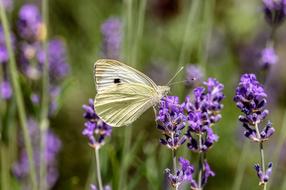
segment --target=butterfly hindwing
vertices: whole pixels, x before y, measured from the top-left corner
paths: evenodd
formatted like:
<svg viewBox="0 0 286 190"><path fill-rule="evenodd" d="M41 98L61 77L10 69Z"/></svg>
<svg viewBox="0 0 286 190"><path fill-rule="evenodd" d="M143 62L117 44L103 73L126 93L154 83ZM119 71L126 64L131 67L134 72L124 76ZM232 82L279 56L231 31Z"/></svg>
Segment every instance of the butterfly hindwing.
<svg viewBox="0 0 286 190"><path fill-rule="evenodd" d="M105 122L110 125L114 127L118 127L131 124L133 122L149 108L153 105L153 98L157 95L156 91L152 88L146 85L135 83L123 83L121 84L114 84L110 85L108 89L101 91L96 95L94 104L95 110L98 116Z"/></svg>
<svg viewBox="0 0 286 190"><path fill-rule="evenodd" d="M157 86L149 77L133 68L126 65L118 61L114 60L104 59L100 59L95 63L94 68L94 72L97 92L99 92L103 91L107 89L111 86L115 84L122 84L126 83L130 84L133 83L144 84L152 88L157 89Z"/></svg>

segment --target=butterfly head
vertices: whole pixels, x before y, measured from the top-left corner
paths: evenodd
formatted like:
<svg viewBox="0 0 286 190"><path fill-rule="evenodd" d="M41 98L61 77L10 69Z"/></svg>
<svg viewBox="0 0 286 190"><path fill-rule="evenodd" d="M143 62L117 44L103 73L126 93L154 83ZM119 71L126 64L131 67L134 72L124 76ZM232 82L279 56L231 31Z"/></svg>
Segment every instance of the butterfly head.
<svg viewBox="0 0 286 190"><path fill-rule="evenodd" d="M170 87L168 86L158 86L158 92L161 98L162 97L163 97L167 95L170 91Z"/></svg>

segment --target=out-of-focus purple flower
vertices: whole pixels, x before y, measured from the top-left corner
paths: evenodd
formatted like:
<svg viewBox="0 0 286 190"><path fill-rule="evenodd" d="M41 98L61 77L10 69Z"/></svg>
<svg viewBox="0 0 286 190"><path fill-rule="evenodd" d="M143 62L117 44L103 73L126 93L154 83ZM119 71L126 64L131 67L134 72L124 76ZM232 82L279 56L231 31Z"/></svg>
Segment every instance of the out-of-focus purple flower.
<svg viewBox="0 0 286 190"><path fill-rule="evenodd" d="M191 64L186 67L186 85L191 86L189 85L193 85L197 82L201 82L202 81L204 76L203 72L200 67L196 66L198 65Z"/></svg>
<svg viewBox="0 0 286 190"><path fill-rule="evenodd" d="M272 65L275 65L277 63L278 59L278 57L274 49L275 48L266 48L264 49L263 49L261 53L260 64L263 68L268 68Z"/></svg>
<svg viewBox="0 0 286 190"><path fill-rule="evenodd" d="M12 94L12 89L10 84L9 81L2 81L0 84L0 95L3 100L7 100L11 98Z"/></svg>
<svg viewBox="0 0 286 190"><path fill-rule="evenodd" d="M190 183L192 188L197 188L197 184L193 178L194 168L192 164L187 160L182 157L179 158L179 163L181 167L181 168L176 170L173 174L169 168L165 169L165 171L167 174L169 182L174 188L178 189L180 185L184 184L185 183Z"/></svg>
<svg viewBox="0 0 286 190"><path fill-rule="evenodd" d="M111 135L112 129L112 127L103 122L97 115L95 112L94 107L94 101L93 99L89 99L89 104L87 105L83 105L83 108L85 112L83 116L86 120L85 125L84 123L85 127L81 133L89 139L90 146L94 147L95 148L99 148L106 142L104 141L106 137Z"/></svg>
<svg viewBox="0 0 286 190"><path fill-rule="evenodd" d="M54 185L58 178L57 162L56 157L61 147L61 141L52 131L48 130L45 135L46 142L45 145L45 161L47 165L47 175L46 177L48 188L50 188ZM20 154L20 159L14 164L13 168L13 172L16 177L20 179L23 183L24 189L29 189L29 170L28 157L25 149L22 147ZM41 154L40 149L40 130L36 121L30 118L28 121L27 125L29 129L29 134L32 138L32 144L33 148L36 171L39 171ZM22 145L23 138L22 140L21 138L19 144ZM41 174L37 173L38 177Z"/></svg>
<svg viewBox="0 0 286 190"><path fill-rule="evenodd" d="M186 141L186 137L182 134L182 130L185 126L186 116L184 115L184 111L182 105L179 104L179 98L175 96L166 96L168 97L162 99L160 103L160 105L158 113L156 117L158 124L157 128L162 131L162 133L164 136L160 139L160 143L167 146L169 148L173 150L175 150L181 146Z"/></svg>
<svg viewBox="0 0 286 190"><path fill-rule="evenodd" d="M35 105L39 105L40 101L40 96L37 94L36 93L32 93L30 98L31 98L32 103Z"/></svg>
<svg viewBox="0 0 286 190"><path fill-rule="evenodd" d="M13 4L12 0L2 0L2 2L4 9L10 11L12 8Z"/></svg>
<svg viewBox="0 0 286 190"><path fill-rule="evenodd" d="M214 133L211 127L213 125L221 119L221 115L220 112L223 107L221 102L224 97L223 92L223 85L214 79L211 78L206 82L203 83L208 87L206 89L202 87L198 87L193 90L194 98L193 103L188 95L183 105L188 115L187 124L189 127L186 135L189 139L188 147L193 151L198 152L205 152L218 140L218 136ZM199 144L199 139L197 139L198 135L205 137L201 138L201 142Z"/></svg>
<svg viewBox="0 0 286 190"><path fill-rule="evenodd" d="M111 18L107 20L101 25L101 32L103 36L103 45L102 49L103 55L105 58L118 59L120 58L121 45L122 37L122 25L121 21L117 18Z"/></svg>
<svg viewBox="0 0 286 190"><path fill-rule="evenodd" d="M263 0L264 10L265 18L268 23L272 26L278 26L284 21L286 13L286 1L284 0Z"/></svg>
<svg viewBox="0 0 286 190"><path fill-rule="evenodd" d="M97 185L92 184L90 186L90 190L97 190L99 189L95 186ZM103 190L112 190L110 186L108 185L107 185L103 187Z"/></svg>
<svg viewBox="0 0 286 190"><path fill-rule="evenodd" d="M262 85L258 82L254 74L245 74L241 76L240 82L236 90L236 94L234 100L237 106L245 115L239 115L239 119L243 124L243 126L246 130L244 134L247 138L249 138L254 141L265 141L273 134L275 130L270 122L266 126L262 131L257 134L256 127L265 119L269 112L266 108L267 96Z"/></svg>
<svg viewBox="0 0 286 190"><path fill-rule="evenodd" d="M263 173L262 169L259 164L255 164L254 169L256 170L258 178L260 179L259 185L263 185L267 183L268 182L272 172L272 162L270 162L269 164L268 162L268 167L266 171L264 172Z"/></svg>
<svg viewBox="0 0 286 190"><path fill-rule="evenodd" d="M5 38L4 31L2 25L0 25L0 65L8 62L9 58L8 49L7 51ZM11 33L11 41L14 47L15 39L13 33Z"/></svg>
<svg viewBox="0 0 286 190"><path fill-rule="evenodd" d="M50 96L50 106L49 110L50 114L53 114L58 108L58 98L61 92L61 88L58 86L50 86L49 94Z"/></svg>
<svg viewBox="0 0 286 190"><path fill-rule="evenodd" d="M68 74L70 69L68 64L67 63L67 55L65 46L63 41L59 39L54 39L50 41L49 40L48 49L48 55L49 71L50 79L54 82L56 82L62 79ZM45 60L44 52L42 50L38 52L37 57L41 65L43 65Z"/></svg>
<svg viewBox="0 0 286 190"><path fill-rule="evenodd" d="M23 6L22 6L20 10L19 10L17 26L19 35L25 40L29 42L33 42L37 41L41 38L42 26L43 28L42 19L39 10L37 6L32 4L27 4Z"/></svg>

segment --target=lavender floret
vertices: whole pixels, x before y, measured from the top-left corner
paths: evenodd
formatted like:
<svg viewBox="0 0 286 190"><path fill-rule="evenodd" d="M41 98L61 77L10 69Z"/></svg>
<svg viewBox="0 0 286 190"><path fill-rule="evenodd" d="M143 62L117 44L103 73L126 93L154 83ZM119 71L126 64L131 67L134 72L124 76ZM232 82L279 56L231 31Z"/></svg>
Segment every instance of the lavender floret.
<svg viewBox="0 0 286 190"><path fill-rule="evenodd" d="M184 115L184 111L182 105L179 104L179 98L175 96L168 96L161 100L159 110L156 119L158 123L158 124L157 128L162 131L163 136L160 140L161 145L166 145L169 149L175 150L179 148L186 141L186 137L182 134L182 129L186 128L185 127L186 116Z"/></svg>
<svg viewBox="0 0 286 190"><path fill-rule="evenodd" d="M173 187L177 189L179 186L185 183L190 183L192 187L197 187L197 185L194 179L193 180L194 167L190 162L182 157L179 158L179 163L181 168L176 170L174 174L170 172L172 171L171 170L167 168L165 171L168 177L168 179L170 183Z"/></svg>
<svg viewBox="0 0 286 190"><path fill-rule="evenodd" d="M274 48L266 48L264 49L263 49L261 53L260 64L262 67L267 69L268 68L273 65L275 65L278 61L278 57L276 53Z"/></svg>
<svg viewBox="0 0 286 190"><path fill-rule="evenodd" d="M12 96L12 88L9 81L3 81L1 82L0 83L0 96L3 100L7 100L11 98Z"/></svg>
<svg viewBox="0 0 286 190"><path fill-rule="evenodd" d="M103 122L97 115L95 112L94 107L94 101L93 99L89 99L89 104L87 105L83 105L83 110L84 108L85 112L83 116L86 120L85 124L84 122L85 127L82 132L82 134L88 138L90 146L96 148L100 148L105 142L105 138L111 135L112 129L112 127Z"/></svg>
<svg viewBox="0 0 286 190"><path fill-rule="evenodd" d="M284 21L286 13L286 1L284 0L263 0L264 12L265 18L269 25L273 27L276 27L280 25Z"/></svg>

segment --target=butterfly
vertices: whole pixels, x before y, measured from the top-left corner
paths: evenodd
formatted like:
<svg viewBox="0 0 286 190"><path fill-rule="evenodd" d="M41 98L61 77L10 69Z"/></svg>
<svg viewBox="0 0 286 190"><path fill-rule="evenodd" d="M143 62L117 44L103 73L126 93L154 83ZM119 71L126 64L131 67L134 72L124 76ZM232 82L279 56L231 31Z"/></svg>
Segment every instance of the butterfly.
<svg viewBox="0 0 286 190"><path fill-rule="evenodd" d="M96 113L104 122L113 127L128 126L136 120L148 109L158 104L162 98L168 94L171 89L167 86L158 86L147 76L139 71L118 61L109 59L99 59L94 65L94 75L97 93L94 102L94 108Z"/></svg>

